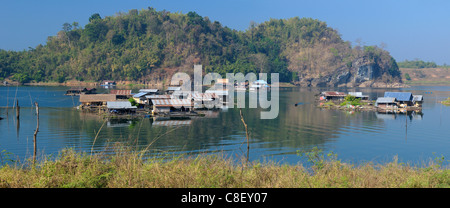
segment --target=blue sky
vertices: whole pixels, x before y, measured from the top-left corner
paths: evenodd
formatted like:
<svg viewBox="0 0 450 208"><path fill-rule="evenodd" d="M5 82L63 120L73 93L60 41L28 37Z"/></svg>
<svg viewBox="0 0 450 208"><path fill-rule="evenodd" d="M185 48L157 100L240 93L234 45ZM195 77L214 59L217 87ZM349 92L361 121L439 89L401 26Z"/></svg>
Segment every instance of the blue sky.
<svg viewBox="0 0 450 208"><path fill-rule="evenodd" d="M275 18L309 17L323 21L329 26L339 31L343 39L354 43L359 39L366 45L386 45L386 48L397 61L410 60L417 58L427 61L434 61L438 64L450 64L450 1L442 0L371 0L276 0L272 1L266 0L143 0L39 0L20 0L10 1L0 0L0 49L11 50L21 50L35 47L39 44L45 44L47 37L55 35L62 27L62 23L78 21L82 27L88 22L88 18L94 13L99 13L102 17L111 16L119 12L126 12L132 9L145 9L150 6L159 11L163 10L186 13L190 11L195 11L202 16L207 16L213 21L218 21L232 29L245 30L249 27L250 20L259 23Z"/></svg>

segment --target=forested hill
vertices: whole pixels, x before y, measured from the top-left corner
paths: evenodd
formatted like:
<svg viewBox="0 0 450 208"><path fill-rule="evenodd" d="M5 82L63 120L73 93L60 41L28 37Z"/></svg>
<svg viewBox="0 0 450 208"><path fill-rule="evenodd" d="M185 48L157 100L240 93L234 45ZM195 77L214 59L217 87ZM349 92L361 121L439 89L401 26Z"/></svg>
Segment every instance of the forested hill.
<svg viewBox="0 0 450 208"><path fill-rule="evenodd" d="M272 19L261 24L251 23L247 31L237 31L223 26L217 21L212 21L193 12L187 14L158 11L152 8L144 10L131 10L127 13L119 13L114 16L102 17L98 14L93 14L89 19L89 23L82 28L76 23L65 23L56 36L49 37L45 45L39 45L29 50L20 52L0 50L0 79L9 78L23 83L49 81L63 82L68 80L97 81L108 79L117 80L147 80L160 81L167 78L176 71L193 71L193 64L201 64L206 72L216 72L223 74L230 72L255 72L280 73L280 81L297 83L309 86L319 86L323 85L336 86L342 85L381 82L401 82L400 75L396 62L387 51L375 46L358 46L352 47L350 43L343 41L337 31L327 26L325 22L308 18Z"/></svg>

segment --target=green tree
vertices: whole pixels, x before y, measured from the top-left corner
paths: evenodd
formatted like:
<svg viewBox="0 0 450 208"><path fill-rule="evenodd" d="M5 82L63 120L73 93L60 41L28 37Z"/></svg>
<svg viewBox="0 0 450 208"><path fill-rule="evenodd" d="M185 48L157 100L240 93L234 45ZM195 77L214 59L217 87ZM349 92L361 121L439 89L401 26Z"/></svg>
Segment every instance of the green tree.
<svg viewBox="0 0 450 208"><path fill-rule="evenodd" d="M405 76L406 80L410 81L411 79L410 75L407 73L405 73Z"/></svg>
<svg viewBox="0 0 450 208"><path fill-rule="evenodd" d="M96 13L90 16L92 17L89 18L89 22L93 22L97 20L101 20L102 19L99 13Z"/></svg>

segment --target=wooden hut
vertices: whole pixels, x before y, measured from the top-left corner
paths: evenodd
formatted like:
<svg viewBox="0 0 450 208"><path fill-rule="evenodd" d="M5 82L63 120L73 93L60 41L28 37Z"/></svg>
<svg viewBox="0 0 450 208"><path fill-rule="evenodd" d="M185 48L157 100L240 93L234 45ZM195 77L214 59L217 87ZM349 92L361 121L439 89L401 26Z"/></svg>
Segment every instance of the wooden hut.
<svg viewBox="0 0 450 208"><path fill-rule="evenodd" d="M368 100L369 98L369 96L365 95L364 96L362 92L349 92L348 94L357 98L357 99L364 100Z"/></svg>
<svg viewBox="0 0 450 208"><path fill-rule="evenodd" d="M113 94L81 94L80 97L80 102L81 102L83 107L99 107L104 106L106 105L108 101L116 101L116 96Z"/></svg>
<svg viewBox="0 0 450 208"><path fill-rule="evenodd" d="M96 88L88 88L78 87L74 87L67 90L65 95L78 96L76 95L87 94L95 94L96 90Z"/></svg>
<svg viewBox="0 0 450 208"><path fill-rule="evenodd" d="M157 89L140 89L139 91L140 93L144 92L148 94L146 95L155 95L157 94L159 90Z"/></svg>
<svg viewBox="0 0 450 208"><path fill-rule="evenodd" d="M220 98L214 93L201 93L195 92L191 94L191 98L193 102L194 106L194 108L212 108L218 104L219 104Z"/></svg>
<svg viewBox="0 0 450 208"><path fill-rule="evenodd" d="M108 101L107 104L108 111L111 113L121 114L136 113L137 106L132 106L130 102L128 101Z"/></svg>
<svg viewBox="0 0 450 208"><path fill-rule="evenodd" d="M185 112L190 112L192 108L192 104L191 100L187 99L154 99L152 100L153 108L153 112L158 113L166 113L178 111Z"/></svg>
<svg viewBox="0 0 450 208"><path fill-rule="evenodd" d="M140 92L138 93L134 95L133 94L133 99L139 104L144 105L148 104L148 99L146 97L148 94L148 92Z"/></svg>
<svg viewBox="0 0 450 208"><path fill-rule="evenodd" d="M168 87L165 92L167 93L165 94L172 94L176 91L182 90L181 89L181 87Z"/></svg>
<svg viewBox="0 0 450 208"><path fill-rule="evenodd" d="M423 95L413 95L413 102L414 106L418 107L422 107L423 99Z"/></svg>
<svg viewBox="0 0 450 208"><path fill-rule="evenodd" d="M332 91L325 91L327 92L322 92L321 94L324 99L329 100L343 100L345 98L346 94L342 92Z"/></svg>
<svg viewBox="0 0 450 208"><path fill-rule="evenodd" d="M397 102L396 98L390 97L380 97L376 99L375 106L379 108L392 108L397 107Z"/></svg>

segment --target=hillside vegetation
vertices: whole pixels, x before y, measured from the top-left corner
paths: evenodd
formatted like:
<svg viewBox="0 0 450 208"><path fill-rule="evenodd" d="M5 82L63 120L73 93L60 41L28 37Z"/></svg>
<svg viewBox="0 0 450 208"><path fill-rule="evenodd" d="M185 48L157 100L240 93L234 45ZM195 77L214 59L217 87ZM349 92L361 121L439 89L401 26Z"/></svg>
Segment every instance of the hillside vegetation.
<svg viewBox="0 0 450 208"><path fill-rule="evenodd" d="M103 18L98 14L93 14L89 19L89 23L82 28L78 23L65 23L56 36L49 37L45 45L40 45L25 51L10 51L0 50L0 79L8 78L22 83L55 81L61 83L69 80L90 81L99 81L104 79L141 81L145 80L158 82L168 78L172 74L177 71L191 72L194 64L201 64L206 72L217 72L221 74L241 72L245 74L251 72L280 73L280 81L298 83L308 85L338 85L353 82L357 84L367 81L401 82L401 74L395 61L388 52L376 46L351 46L350 42L343 41L337 31L327 26L325 22L309 18L274 19L258 24L252 22L246 31L238 31L223 26L218 22L191 12L186 14L161 11L149 8L145 10L131 10L127 13L121 13Z"/></svg>

